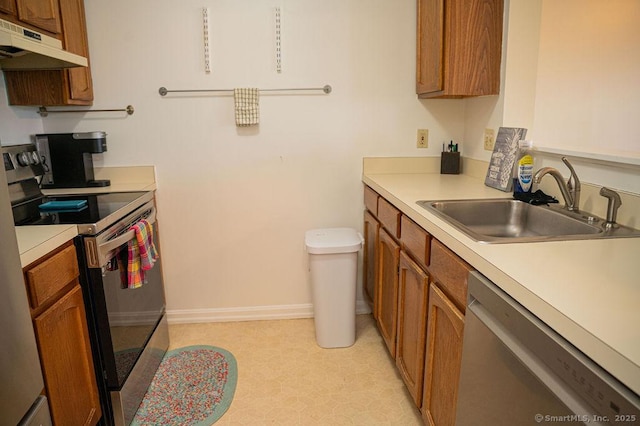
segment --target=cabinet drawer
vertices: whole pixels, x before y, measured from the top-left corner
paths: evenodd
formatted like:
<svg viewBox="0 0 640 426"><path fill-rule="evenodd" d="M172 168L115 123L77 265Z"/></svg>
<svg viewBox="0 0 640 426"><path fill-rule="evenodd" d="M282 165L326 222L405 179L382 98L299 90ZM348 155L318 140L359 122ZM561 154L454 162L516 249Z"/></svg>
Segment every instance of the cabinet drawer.
<svg viewBox="0 0 640 426"><path fill-rule="evenodd" d="M364 202L366 209L370 211L374 216L378 216L378 201L379 195L373 190L366 185L364 188Z"/></svg>
<svg viewBox="0 0 640 426"><path fill-rule="evenodd" d="M468 275L472 268L458 256L437 240L433 239L431 242L430 271L442 289L452 300L456 306L464 312L467 300L467 285Z"/></svg>
<svg viewBox="0 0 640 426"><path fill-rule="evenodd" d="M79 272L75 249L74 245L70 245L56 254L26 271L26 279L29 297L32 308L34 309L40 306L79 276Z"/></svg>
<svg viewBox="0 0 640 426"><path fill-rule="evenodd" d="M429 265L430 255L430 235L423 229L409 218L403 215L401 218L401 240L404 250L408 252L416 260L420 266L425 267Z"/></svg>
<svg viewBox="0 0 640 426"><path fill-rule="evenodd" d="M400 224L401 212L386 200L380 196L378 199L378 218L383 226L385 227L394 238L399 239L400 237Z"/></svg>

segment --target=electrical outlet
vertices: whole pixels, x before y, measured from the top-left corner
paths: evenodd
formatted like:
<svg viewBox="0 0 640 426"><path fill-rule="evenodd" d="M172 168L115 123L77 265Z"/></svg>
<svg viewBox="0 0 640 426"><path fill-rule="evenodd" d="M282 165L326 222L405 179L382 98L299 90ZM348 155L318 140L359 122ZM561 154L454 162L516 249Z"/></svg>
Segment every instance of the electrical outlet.
<svg viewBox="0 0 640 426"><path fill-rule="evenodd" d="M495 143L495 133L494 129L492 129L486 128L484 132L484 149L489 151L493 151Z"/></svg>
<svg viewBox="0 0 640 426"><path fill-rule="evenodd" d="M417 132L417 148L428 148L428 129L418 129Z"/></svg>

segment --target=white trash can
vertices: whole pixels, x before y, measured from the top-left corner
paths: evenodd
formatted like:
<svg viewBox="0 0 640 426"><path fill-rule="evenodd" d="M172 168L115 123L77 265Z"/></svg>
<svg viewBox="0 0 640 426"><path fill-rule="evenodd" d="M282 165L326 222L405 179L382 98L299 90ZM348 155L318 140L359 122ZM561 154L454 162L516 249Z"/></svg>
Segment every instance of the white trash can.
<svg viewBox="0 0 640 426"><path fill-rule="evenodd" d="M354 344L356 332L355 315L358 253L364 242L363 238L356 230L349 228L310 229L305 235L306 250L309 254L309 260L314 310L314 318L317 344L321 347L328 348L348 347Z"/></svg>

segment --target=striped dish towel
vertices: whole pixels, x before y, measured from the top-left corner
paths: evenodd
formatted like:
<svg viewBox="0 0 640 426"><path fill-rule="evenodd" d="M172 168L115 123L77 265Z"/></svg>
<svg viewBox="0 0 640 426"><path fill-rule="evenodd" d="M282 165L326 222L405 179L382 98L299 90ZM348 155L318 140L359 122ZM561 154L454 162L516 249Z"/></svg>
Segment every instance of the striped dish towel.
<svg viewBox="0 0 640 426"><path fill-rule="evenodd" d="M153 227L149 222L143 219L131 227L135 232L136 238L129 241L128 246L127 288L139 288L145 281L145 276L144 272L152 268L158 257L158 254L153 241Z"/></svg>
<svg viewBox="0 0 640 426"><path fill-rule="evenodd" d="M259 124L259 90L256 88L234 88L235 114L236 126L243 127L255 125Z"/></svg>

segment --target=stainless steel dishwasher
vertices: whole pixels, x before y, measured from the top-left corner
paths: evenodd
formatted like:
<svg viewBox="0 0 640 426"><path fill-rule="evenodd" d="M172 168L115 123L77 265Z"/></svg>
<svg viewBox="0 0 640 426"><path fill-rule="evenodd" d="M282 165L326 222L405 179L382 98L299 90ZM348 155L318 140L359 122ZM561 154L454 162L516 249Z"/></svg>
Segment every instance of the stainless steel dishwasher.
<svg viewBox="0 0 640 426"><path fill-rule="evenodd" d="M571 424L640 424L640 398L509 296L477 271L469 275L469 301L466 313L462 360L456 416L456 425L529 425L554 423Z"/></svg>

